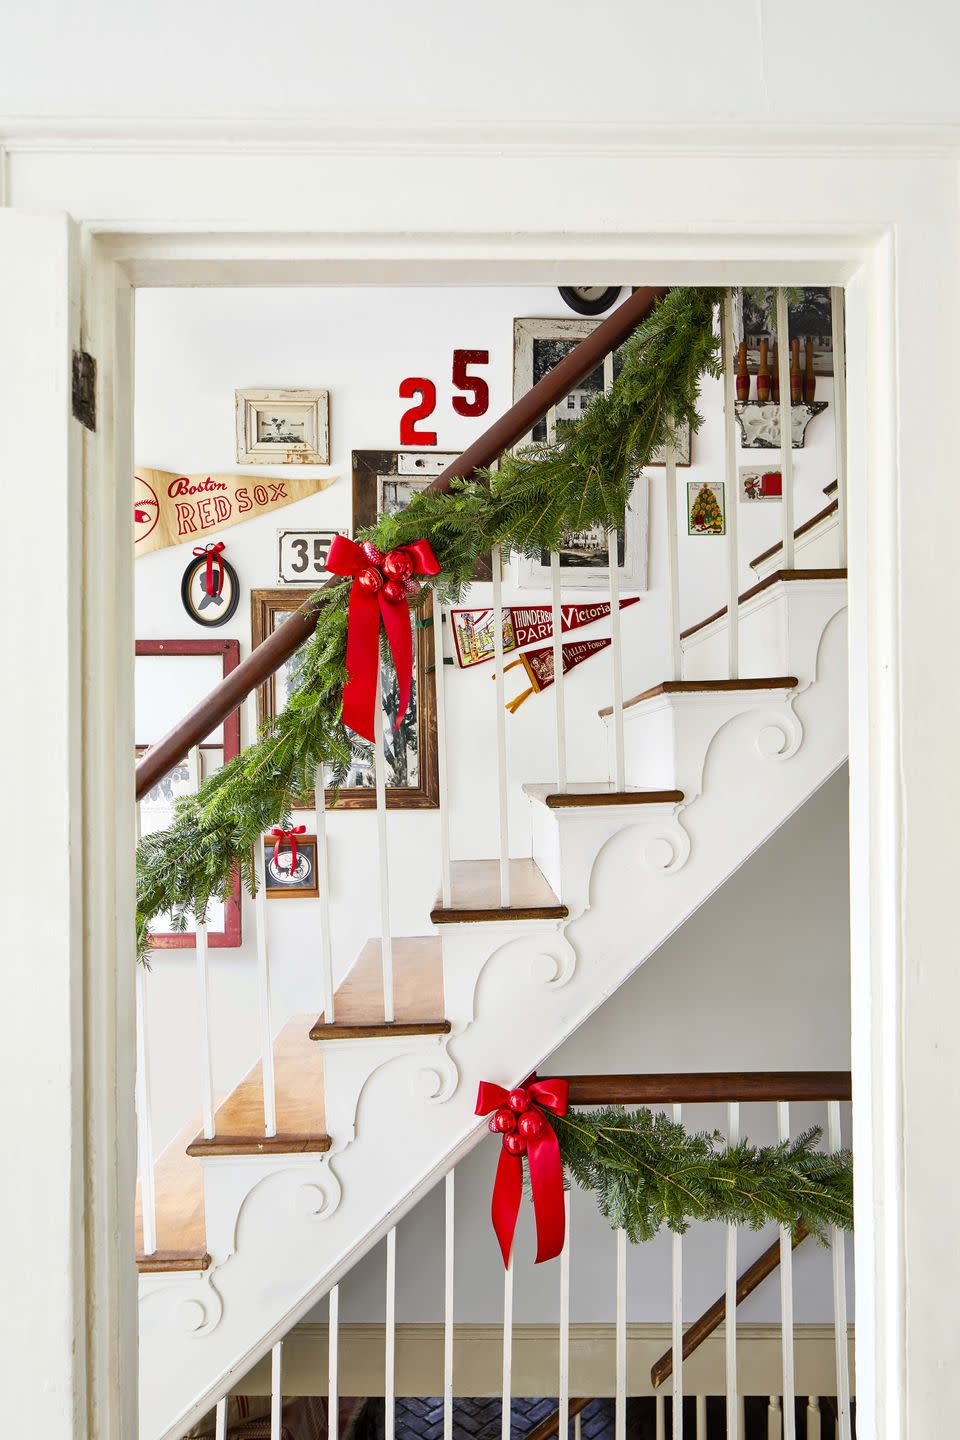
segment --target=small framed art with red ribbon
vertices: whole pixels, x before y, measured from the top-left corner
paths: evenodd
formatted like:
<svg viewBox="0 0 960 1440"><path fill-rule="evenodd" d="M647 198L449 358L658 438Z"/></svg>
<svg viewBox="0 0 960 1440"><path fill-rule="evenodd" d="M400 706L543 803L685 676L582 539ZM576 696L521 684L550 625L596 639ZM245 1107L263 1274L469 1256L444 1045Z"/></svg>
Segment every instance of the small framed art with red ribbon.
<svg viewBox="0 0 960 1440"><path fill-rule="evenodd" d="M184 570L181 582L181 600L187 614L196 623L207 628L215 628L228 622L236 612L240 596L239 580L235 568L224 558L225 542L217 541L194 547L193 556Z"/></svg>
<svg viewBox="0 0 960 1440"><path fill-rule="evenodd" d="M263 840L264 876L265 895L267 899L298 898L317 898L319 894L317 835L306 833L306 827L301 824L287 827L275 826Z"/></svg>

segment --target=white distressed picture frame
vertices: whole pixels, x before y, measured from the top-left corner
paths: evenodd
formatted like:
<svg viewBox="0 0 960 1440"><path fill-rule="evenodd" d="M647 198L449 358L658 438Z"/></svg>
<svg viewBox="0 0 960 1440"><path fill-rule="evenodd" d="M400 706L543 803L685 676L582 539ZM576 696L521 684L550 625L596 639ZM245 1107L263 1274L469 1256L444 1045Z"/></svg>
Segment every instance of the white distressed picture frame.
<svg viewBox="0 0 960 1440"><path fill-rule="evenodd" d="M321 389L255 389L236 390L235 402L237 463L262 465L309 464L326 465L330 463L329 418L329 392ZM284 414L303 422L303 440L265 441L261 435L260 416L268 411L282 420Z"/></svg>

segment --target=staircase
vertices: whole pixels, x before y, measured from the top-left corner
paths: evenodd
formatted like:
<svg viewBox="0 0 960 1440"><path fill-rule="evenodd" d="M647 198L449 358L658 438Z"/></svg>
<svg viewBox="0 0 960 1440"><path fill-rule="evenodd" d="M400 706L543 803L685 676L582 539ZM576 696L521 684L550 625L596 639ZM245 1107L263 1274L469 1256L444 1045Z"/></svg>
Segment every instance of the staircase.
<svg viewBox="0 0 960 1440"><path fill-rule="evenodd" d="M371 934L335 990L332 1021L322 1013L293 1016L274 1035L266 1088L262 1057L232 1092L218 1099L212 1136L194 1116L154 1165L155 1243L148 1251L138 1228L141 1311L141 1437L174 1440L257 1361L486 1133L472 1113L479 1079L518 1083L596 1010L846 759L846 574L838 563L837 503L833 501L779 550L756 558L758 583L680 637L683 671L625 698L599 708L590 732L576 739L597 766L595 779L558 786L550 753L539 773L509 778L511 806L525 805L525 839L513 833L508 854L422 861L437 872L437 898L418 935L392 938L392 1005L385 1002L383 955L374 912ZM441 734L453 800L474 761ZM728 672L732 612L740 660L734 678ZM797 570L793 546L817 567ZM623 896L631 896L631 924L623 926ZM275 1134L263 1122L275 1099Z"/></svg>

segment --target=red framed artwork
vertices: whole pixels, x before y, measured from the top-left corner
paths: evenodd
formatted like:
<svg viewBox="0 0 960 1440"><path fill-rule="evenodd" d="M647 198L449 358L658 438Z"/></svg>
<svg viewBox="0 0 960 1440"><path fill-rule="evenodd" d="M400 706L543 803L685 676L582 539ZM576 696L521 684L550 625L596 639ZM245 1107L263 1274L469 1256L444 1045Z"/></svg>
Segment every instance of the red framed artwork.
<svg viewBox="0 0 960 1440"><path fill-rule="evenodd" d="M141 755L239 664L239 641L232 639L168 639L135 641L135 728L137 756ZM171 822L176 801L194 790L189 758L185 756L140 802L141 834L148 834L164 828ZM235 875L232 889L223 902L211 902L207 933L210 947L235 948L241 944L241 896L239 875ZM240 714L238 708L200 746L201 777L207 776L237 756L240 750ZM152 930L151 943L155 949L196 948L195 931Z"/></svg>

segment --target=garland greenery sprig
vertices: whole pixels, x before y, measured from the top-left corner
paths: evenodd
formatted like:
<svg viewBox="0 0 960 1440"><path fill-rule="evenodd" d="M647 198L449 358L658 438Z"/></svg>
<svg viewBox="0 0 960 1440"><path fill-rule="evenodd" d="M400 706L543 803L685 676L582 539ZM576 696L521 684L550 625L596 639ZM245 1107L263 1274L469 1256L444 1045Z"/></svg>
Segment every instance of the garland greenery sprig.
<svg viewBox="0 0 960 1440"><path fill-rule="evenodd" d="M825 1154L815 1148L822 1134L816 1127L782 1144L756 1147L745 1140L729 1147L719 1133L691 1133L665 1114L647 1109L629 1110L614 1105L593 1111L571 1111L565 1116L545 1115L558 1137L565 1175L580 1187L595 1192L600 1212L635 1243L651 1239L663 1226L682 1234L691 1220L719 1221L758 1229L772 1221L796 1233L801 1225L826 1243L831 1227L853 1229L852 1159L848 1150Z"/></svg>
<svg viewBox="0 0 960 1440"><path fill-rule="evenodd" d="M620 525L636 473L685 421L696 429L701 421L696 409L700 376L720 374L719 348L712 317L721 292L702 288L672 289L619 350L620 370L609 395L599 395L579 420L559 426L555 443L532 445L502 457L498 470L456 484L448 494L421 492L405 510L356 537L373 540L384 553L423 537L429 540L443 572L432 582L444 601L456 598L472 574L478 557L496 546L528 554L557 548L565 531ZM179 800L171 827L143 838L137 853L137 941L139 958L148 958L150 921L167 911L174 929L184 929L190 912L203 916L212 898L223 899L237 868L248 890L254 887L252 856L263 832L288 818L297 797L312 789L316 767L323 765L334 786L346 773L358 743L342 722L349 583L344 581L317 591L318 618L315 633L301 650L286 709L267 723L257 741L202 784L196 795Z"/></svg>

